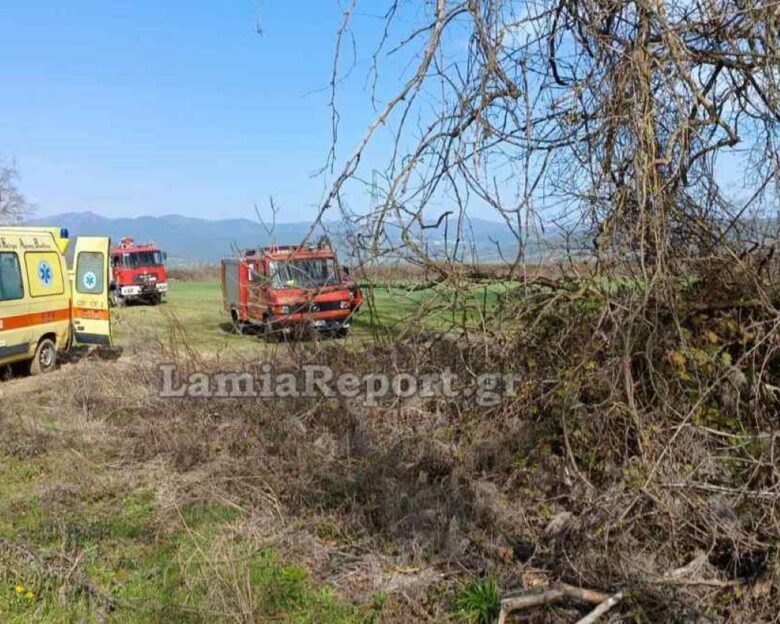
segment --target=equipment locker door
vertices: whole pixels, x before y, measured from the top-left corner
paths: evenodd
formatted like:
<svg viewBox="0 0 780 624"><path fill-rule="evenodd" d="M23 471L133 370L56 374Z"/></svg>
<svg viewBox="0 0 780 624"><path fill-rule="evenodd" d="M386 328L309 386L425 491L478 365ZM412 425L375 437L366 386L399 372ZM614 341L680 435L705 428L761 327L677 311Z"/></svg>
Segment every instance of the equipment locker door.
<svg viewBox="0 0 780 624"><path fill-rule="evenodd" d="M109 282L110 276L109 261L110 239L106 237L83 237L78 238L75 247L72 298L74 343L78 345L101 345L108 346L112 344L109 302Z"/></svg>

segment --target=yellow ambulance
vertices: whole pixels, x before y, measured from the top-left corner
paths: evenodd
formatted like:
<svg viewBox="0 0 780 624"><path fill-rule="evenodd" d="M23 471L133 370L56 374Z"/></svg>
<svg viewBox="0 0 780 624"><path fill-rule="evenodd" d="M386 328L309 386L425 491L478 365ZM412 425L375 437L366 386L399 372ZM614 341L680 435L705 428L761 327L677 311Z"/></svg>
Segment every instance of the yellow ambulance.
<svg viewBox="0 0 780 624"><path fill-rule="evenodd" d="M106 237L79 237L75 245L72 271L68 270L65 255L70 243L66 228L10 227L0 225L0 366L28 361L31 374L49 372L56 367L58 353L66 351L75 345L111 345L111 328L109 306L109 258L110 240Z"/></svg>

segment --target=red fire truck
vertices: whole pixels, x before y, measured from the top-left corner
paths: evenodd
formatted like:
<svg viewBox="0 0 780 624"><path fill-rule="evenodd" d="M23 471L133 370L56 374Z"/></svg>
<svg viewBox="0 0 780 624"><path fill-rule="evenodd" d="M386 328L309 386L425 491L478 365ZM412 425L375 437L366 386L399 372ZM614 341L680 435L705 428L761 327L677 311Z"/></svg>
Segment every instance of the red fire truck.
<svg viewBox="0 0 780 624"><path fill-rule="evenodd" d="M166 254L153 243L136 244L131 237L123 237L118 245L111 250L112 279L111 286L111 303L118 307L128 301L141 301L155 305L160 303L168 289L166 268L165 266Z"/></svg>
<svg viewBox="0 0 780 624"><path fill-rule="evenodd" d="M255 250L248 250L236 257L223 259L221 267L221 277L224 308L229 312L235 330L240 333L252 327L265 331L302 329L306 328L334 333L342 337L348 332L353 314L358 310L363 301L363 296L356 284L338 263L335 252L327 242L312 246L273 246Z"/></svg>

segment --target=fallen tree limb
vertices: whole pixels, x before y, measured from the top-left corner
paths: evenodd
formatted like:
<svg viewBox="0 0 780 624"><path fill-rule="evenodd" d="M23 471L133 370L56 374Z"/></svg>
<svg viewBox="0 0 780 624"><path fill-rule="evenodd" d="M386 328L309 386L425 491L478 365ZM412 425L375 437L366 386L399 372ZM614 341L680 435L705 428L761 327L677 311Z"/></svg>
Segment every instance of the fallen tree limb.
<svg viewBox="0 0 780 624"><path fill-rule="evenodd" d="M736 579L724 581L713 579L694 578L690 579L664 578L650 579L651 583L659 585L682 586L699 586L721 588L737 587L749 584L747 579Z"/></svg>
<svg viewBox="0 0 780 624"><path fill-rule="evenodd" d="M511 612L526 609L547 605L562 599L567 598L591 604L600 605L610 600L610 596L601 592L564 584L560 584L542 592L506 598L501 601L501 608L497 624L505 624L507 617Z"/></svg>
<svg viewBox="0 0 780 624"><path fill-rule="evenodd" d="M593 624L602 616L620 602L623 598L622 592L618 592L600 604L586 616L580 619L576 624Z"/></svg>
<svg viewBox="0 0 780 624"><path fill-rule="evenodd" d="M693 489L710 492L721 493L736 496L742 496L754 499L767 500L775 500L780 498L780 492L768 490L758 491L746 489L730 488L713 484L694 482L685 482L681 483L661 483L663 487L675 489Z"/></svg>

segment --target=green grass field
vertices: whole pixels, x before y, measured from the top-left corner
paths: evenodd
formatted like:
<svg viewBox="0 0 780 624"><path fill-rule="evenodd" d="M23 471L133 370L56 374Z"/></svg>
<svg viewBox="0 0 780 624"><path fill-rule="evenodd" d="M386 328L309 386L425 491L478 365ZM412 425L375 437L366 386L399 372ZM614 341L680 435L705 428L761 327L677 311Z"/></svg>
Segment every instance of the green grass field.
<svg viewBox="0 0 780 624"><path fill-rule="evenodd" d="M248 356L263 352L269 344L262 336L233 334L229 317L223 308L219 282L172 282L166 303L158 306L133 305L113 310L114 335L116 343L121 346L129 343L140 333L168 346L171 342L185 340L190 347L203 354ZM418 291L408 291L401 288L375 288L372 293L366 293L367 301L353 320L353 325L349 340L356 341L366 340L376 333L397 333L414 325L415 321L424 319L423 326L433 329L445 330L479 326L484 316L495 309L499 294L513 288L511 283L498 282L485 286L476 286L465 295L457 295L444 287ZM465 305L453 306L455 296L465 297ZM460 310L456 315L452 311L454 306Z"/></svg>
<svg viewBox="0 0 780 624"><path fill-rule="evenodd" d="M326 622L353 624L374 622L378 604L359 607L338 599L330 587L321 587L310 581L307 568L281 560L272 548L259 548L235 531L244 513L233 506L194 503L177 510L174 516L161 521L154 490L146 488L126 489L108 475L95 476L68 455L50 452L34 457L18 458L2 453L0 459L0 621L9 624L83 624L115 622L139 624L271 621L305 623ZM48 483L49 496L39 495L40 483Z"/></svg>
<svg viewBox="0 0 780 624"><path fill-rule="evenodd" d="M232 331L229 316L223 309L219 282L172 282L166 302L158 306L132 305L111 310L115 343L121 346L131 343L138 335L150 336L166 345L184 340L193 348L202 353L212 353L248 355L264 346L256 337L236 335Z"/></svg>

